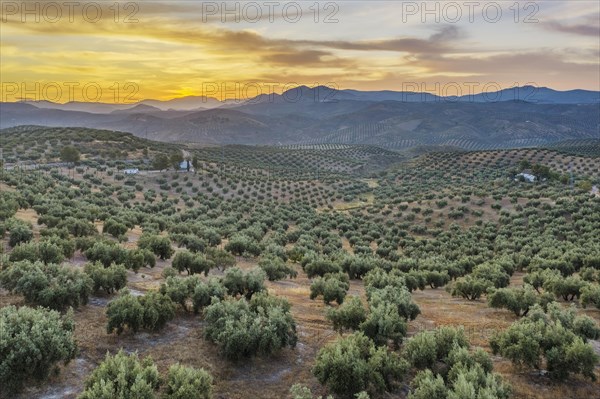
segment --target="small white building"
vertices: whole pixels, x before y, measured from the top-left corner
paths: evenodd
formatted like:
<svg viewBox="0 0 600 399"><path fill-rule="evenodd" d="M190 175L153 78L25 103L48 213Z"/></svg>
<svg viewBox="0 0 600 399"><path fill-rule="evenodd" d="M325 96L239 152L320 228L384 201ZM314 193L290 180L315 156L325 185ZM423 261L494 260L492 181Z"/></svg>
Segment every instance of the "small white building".
<svg viewBox="0 0 600 399"><path fill-rule="evenodd" d="M185 160L181 162L179 166L180 171L193 171L193 166L191 161L189 160Z"/></svg>
<svg viewBox="0 0 600 399"><path fill-rule="evenodd" d="M139 173L139 169L135 168L131 168L133 169L125 169L123 172L124 174L129 175L134 175Z"/></svg>
<svg viewBox="0 0 600 399"><path fill-rule="evenodd" d="M530 183L532 183L536 181L536 177L534 175L527 173L520 173L518 174L517 174L515 179L516 181L520 180L521 177L526 181Z"/></svg>

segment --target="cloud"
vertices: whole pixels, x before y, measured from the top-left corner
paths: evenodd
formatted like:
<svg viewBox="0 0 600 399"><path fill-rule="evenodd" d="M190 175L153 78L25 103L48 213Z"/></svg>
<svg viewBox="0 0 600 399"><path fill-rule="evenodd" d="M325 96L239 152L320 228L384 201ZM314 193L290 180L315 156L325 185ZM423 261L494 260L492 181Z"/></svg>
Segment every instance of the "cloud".
<svg viewBox="0 0 600 399"><path fill-rule="evenodd" d="M17 81L59 79L65 81L73 79L84 81L124 82L134 79L147 89L143 96L163 98L184 90L191 93L205 81L226 81L237 82L256 81L295 82L302 84L337 82L341 86L368 89L401 89L402 82L465 81L494 81L526 83L534 79L544 86L597 88L600 46L588 38L599 36L597 14L589 15L589 10L558 22L558 18L533 31L531 26L511 25L506 38L496 35L504 28L497 26L421 24L417 26L400 25L386 17L355 19L352 25L332 25L230 24L203 22L196 5L189 2L142 2L137 16L139 23L117 23L107 16L97 23L87 23L80 18L72 24L66 18L57 23L21 23L17 15L2 24L2 76ZM549 35L544 29L555 31L551 50L539 47ZM109 3L99 3L110 17Z"/></svg>
<svg viewBox="0 0 600 399"><path fill-rule="evenodd" d="M600 22L596 21L596 24L585 23L579 24L567 25L557 21L552 21L544 24L543 25L546 29L560 32L578 35L585 36L600 37Z"/></svg>
<svg viewBox="0 0 600 399"><path fill-rule="evenodd" d="M597 11L593 13L590 13L573 18L571 23L566 23L564 18L560 20L554 19L542 24L542 27L547 30L582 36L589 36L597 38L600 37L600 16Z"/></svg>
<svg viewBox="0 0 600 399"><path fill-rule="evenodd" d="M315 66L320 67L333 66L337 67L354 65L354 63L335 57L331 52L312 50L295 50L295 51L271 53L261 57L261 61L269 64L276 65L305 66Z"/></svg>
<svg viewBox="0 0 600 399"><path fill-rule="evenodd" d="M444 26L439 29L427 39L407 37L389 39L362 41L304 41L300 40L290 42L292 43L336 49L345 50L370 51L379 51L406 52L418 54L423 53L440 53L452 51L454 42L465 35L457 26Z"/></svg>

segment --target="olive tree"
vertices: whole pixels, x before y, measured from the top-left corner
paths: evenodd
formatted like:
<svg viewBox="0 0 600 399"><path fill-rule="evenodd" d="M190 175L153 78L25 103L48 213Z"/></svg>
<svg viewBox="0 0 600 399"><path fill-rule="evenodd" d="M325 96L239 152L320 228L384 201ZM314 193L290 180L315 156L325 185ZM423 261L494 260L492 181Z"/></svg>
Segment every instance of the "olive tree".
<svg viewBox="0 0 600 399"><path fill-rule="evenodd" d="M138 270L143 267L148 267L153 268L156 263L156 259L152 251L147 249L143 249L137 248L128 251L125 256L124 265L128 268L133 270L136 274Z"/></svg>
<svg viewBox="0 0 600 399"><path fill-rule="evenodd" d="M467 398L465 397L508 399L511 393L511 388L497 374L493 373L493 364L488 354L482 349L470 350L468 341L465 336L463 330L450 327L442 327L434 330L422 332L411 338L404 347L404 353L410 364L421 370L417 374L411 383L412 391L409 396L410 399L426 399Z"/></svg>
<svg viewBox="0 0 600 399"><path fill-rule="evenodd" d="M310 299L314 299L322 295L324 303L328 304L335 300L338 304L342 304L349 288L348 276L340 272L335 274L327 274L323 277L319 277L313 280L310 287Z"/></svg>
<svg viewBox="0 0 600 399"><path fill-rule="evenodd" d="M150 251L163 260L169 259L173 255L174 251L171 245L171 240L167 237L162 236L147 234L143 234L138 241L138 248L142 249L146 249Z"/></svg>
<svg viewBox="0 0 600 399"><path fill-rule="evenodd" d="M61 362L66 363L75 358L77 349L73 334L75 326L70 312L62 317L58 312L39 308L35 309L25 306L18 308L14 306L7 306L0 309L0 364L0 390L10 395L18 392L29 379L40 381L46 379L57 363Z"/></svg>
<svg viewBox="0 0 600 399"><path fill-rule="evenodd" d="M210 269L214 267L214 263L203 254L195 253L186 250L178 251L174 258L171 266L180 272L185 271L190 275L204 273L206 277L209 273Z"/></svg>
<svg viewBox="0 0 600 399"><path fill-rule="evenodd" d="M512 311L516 316L521 317L527 315L531 307L537 303L544 307L553 300L552 296L546 293L539 295L537 293L531 285L525 285L524 287L514 288L515 287L495 289L488 296L488 306L495 308L503 308Z"/></svg>
<svg viewBox="0 0 600 399"><path fill-rule="evenodd" d="M80 153L78 149L73 146L69 145L62 148L61 147L60 154L60 159L64 162L71 164L74 164L80 161Z"/></svg>
<svg viewBox="0 0 600 399"><path fill-rule="evenodd" d="M582 288L580 300L581 304L585 307L591 304L600 310L600 285L596 284L590 284Z"/></svg>
<svg viewBox="0 0 600 399"><path fill-rule="evenodd" d="M338 307L328 309L326 316L328 320L332 321L334 330L341 333L345 330L357 330L361 324L367 319L366 311L359 296L353 296Z"/></svg>
<svg viewBox="0 0 600 399"><path fill-rule="evenodd" d="M554 294L555 296L560 297L566 301L571 301L580 297L582 288L589 284L578 276L557 277L550 278L545 281L543 286L545 290Z"/></svg>
<svg viewBox="0 0 600 399"><path fill-rule="evenodd" d="M246 297L246 299L251 299L254 294L265 290L264 280L266 279L266 273L259 268L253 269L245 273L239 267L234 267L227 270L221 281L223 285L227 290L228 294L234 296L240 295Z"/></svg>
<svg viewBox="0 0 600 399"><path fill-rule="evenodd" d="M308 263L304 266L304 270L307 274L310 279L316 276L324 276L327 274L332 274L337 273L342 271L340 265L328 259L322 258L316 258Z"/></svg>
<svg viewBox="0 0 600 399"><path fill-rule="evenodd" d="M126 264L127 260L127 250L114 243L105 242L101 241L97 241L84 251L84 254L87 259L92 262L99 262L107 267L114 263L119 264Z"/></svg>
<svg viewBox="0 0 600 399"><path fill-rule="evenodd" d="M450 291L452 296L460 296L471 301L479 299L486 291L492 284L489 280L480 278L475 278L469 275L458 279L453 283Z"/></svg>
<svg viewBox="0 0 600 399"><path fill-rule="evenodd" d="M266 294L258 294L250 300L242 299L236 300L232 299L214 302L205 309L204 313L206 322L205 335L207 339L217 344L224 356L230 359L237 359L259 355L270 355L288 346L293 348L297 343L296 325L289 310L290 304L286 301L271 297Z"/></svg>
<svg viewBox="0 0 600 399"><path fill-rule="evenodd" d="M408 369L408 364L395 353L384 347L376 347L374 343L361 332L357 332L325 346L318 352L313 369L313 373L320 383L327 386L335 394L346 397L365 391L372 395L393 390L397 382L403 378Z"/></svg>
<svg viewBox="0 0 600 399"><path fill-rule="evenodd" d="M71 306L75 307L87 304L93 283L88 275L79 270L66 266L36 262L23 261L14 263L0 272L0 284L9 291L22 294L28 303L59 310Z"/></svg>
<svg viewBox="0 0 600 399"><path fill-rule="evenodd" d="M274 281L283 279L287 277L294 278L297 276L297 273L291 265L289 265L283 260L279 257L270 255L262 258L258 263L258 266L265 272L267 276L269 281Z"/></svg>
<svg viewBox="0 0 600 399"><path fill-rule="evenodd" d="M33 242L21 243L14 247L9 256L9 260L12 262L17 262L25 260L32 261L30 262L40 261L47 264L52 263L59 264L63 262L65 256L62 248L58 245L54 243L46 241L41 242Z"/></svg>
<svg viewBox="0 0 600 399"><path fill-rule="evenodd" d="M236 234L230 238L224 249L232 254L242 256L240 255L248 254L254 256L260 255L261 250L257 240L252 237L242 234Z"/></svg>
<svg viewBox="0 0 600 399"><path fill-rule="evenodd" d="M173 276L169 276L159 289L161 293L171 298L173 302L179 304L184 310L189 311L193 310L197 314L200 310L209 305L214 297L220 300L224 298L227 292L225 288L217 278L211 278L206 281L202 281L199 277L195 276L181 278ZM188 304L191 302L193 307L191 310Z"/></svg>
<svg viewBox="0 0 600 399"><path fill-rule="evenodd" d="M222 271L226 270L226 269L235 265L235 257L229 253L223 250L216 248L206 248L206 255L213 263L216 268Z"/></svg>
<svg viewBox="0 0 600 399"><path fill-rule="evenodd" d="M490 346L495 354L499 354L509 359L515 364L540 369L545 358L547 369L551 378L561 380L568 378L570 374L581 374L595 380L594 369L600 359L595 353L591 345L585 343L585 339L598 336L600 331L593 321L588 320L588 316L577 316L574 309L562 310L557 303L548 304L547 314L539 305L534 305L527 316L512 324L508 329L493 336L490 340Z"/></svg>
<svg viewBox="0 0 600 399"><path fill-rule="evenodd" d="M77 399L131 398L142 399L154 399L158 396L156 394L160 384L160 378L158 370L156 366L150 357L146 357L140 361L137 353L131 354L126 354L122 349L118 353L113 356L107 353L103 362L95 368L85 381L83 393Z"/></svg>
<svg viewBox="0 0 600 399"><path fill-rule="evenodd" d="M115 299L108 304L106 312L108 320L107 329L107 333L111 334L114 330L119 336L126 328L134 332L144 329L152 331L156 331L161 329L165 326L167 322L175 317L175 310L176 306L170 297L157 292L150 292L146 295L135 297L127 290L123 290L118 298Z"/></svg>
<svg viewBox="0 0 600 399"><path fill-rule="evenodd" d="M33 237L33 233L32 229L28 226L24 224L18 224L10 229L10 237L8 242L11 247L14 247L21 243L25 243L30 241Z"/></svg>
<svg viewBox="0 0 600 399"><path fill-rule="evenodd" d="M213 392L212 388L213 380L211 375L203 369L196 369L178 364L170 366L166 380L166 386L163 394L160 398L165 399L213 399Z"/></svg>
<svg viewBox="0 0 600 399"><path fill-rule="evenodd" d="M110 294L125 287L127 282L127 272L124 266L122 265L113 264L106 268L102 264L95 262L97 263L87 263L84 267L84 272L90 277L93 282L93 291L98 293L101 289L108 294Z"/></svg>

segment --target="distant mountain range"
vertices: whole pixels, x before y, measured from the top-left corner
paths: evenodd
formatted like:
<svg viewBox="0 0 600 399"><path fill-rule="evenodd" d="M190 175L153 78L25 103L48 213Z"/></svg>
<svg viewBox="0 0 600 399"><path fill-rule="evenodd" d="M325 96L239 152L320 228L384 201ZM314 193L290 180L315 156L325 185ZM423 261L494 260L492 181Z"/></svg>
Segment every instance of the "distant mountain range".
<svg viewBox="0 0 600 399"><path fill-rule="evenodd" d="M89 127L123 131L151 139L173 142L194 142L208 144L312 144L325 143L370 144L395 149L426 145L447 145L470 149L525 147L542 145L564 140L587 138L600 138L600 92L580 90L563 91L527 86L491 93L457 97L441 97L426 93L382 91L337 90L322 86L312 88L301 86L281 94L263 95L242 102L228 101L224 102L208 97L191 96L164 101L144 100L134 104L117 104L74 102L61 104L45 101L9 103L0 103L0 128L22 125Z"/></svg>

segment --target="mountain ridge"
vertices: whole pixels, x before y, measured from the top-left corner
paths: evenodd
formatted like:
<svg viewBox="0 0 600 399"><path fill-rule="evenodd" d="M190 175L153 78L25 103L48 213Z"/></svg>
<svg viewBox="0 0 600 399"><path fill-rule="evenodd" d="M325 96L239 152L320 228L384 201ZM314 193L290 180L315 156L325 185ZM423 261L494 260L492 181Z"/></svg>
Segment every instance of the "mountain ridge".
<svg viewBox="0 0 600 399"><path fill-rule="evenodd" d="M221 107L235 107L255 104L287 102L291 103L311 101L316 102L329 102L345 100L354 101L366 101L433 102L499 102L519 100L536 103L547 104L600 104L600 91L594 91L582 89L576 89L561 91L545 87L539 87L528 85L489 92L456 96L441 96L426 92L384 90L374 91L364 91L353 89L337 89L322 85L310 88L304 84L287 90L280 94L275 93L263 94L244 100L219 100L213 97L203 96L192 96L176 97L168 100L146 99L129 103L113 103L72 101L61 103L46 100L32 101L19 101L13 103L26 103L44 109L57 109L98 113L107 113L117 110L124 110L139 105L148 105L164 111L172 110L187 111L201 109L211 109Z"/></svg>
<svg viewBox="0 0 600 399"><path fill-rule="evenodd" d="M595 104L539 104L518 100L499 102L442 102L420 103L416 102L339 100L335 102L298 101L293 103L284 101L190 111L163 111L147 105L130 107L126 110L106 114L38 108L26 103L0 103L0 128L24 125L41 125L59 127L82 127L129 132L141 137L168 142L189 142L218 145L224 144L274 145L281 144L359 144L374 145L390 149L402 149L411 147L444 145L468 149L516 148L551 144L557 141L600 137L600 108Z"/></svg>

